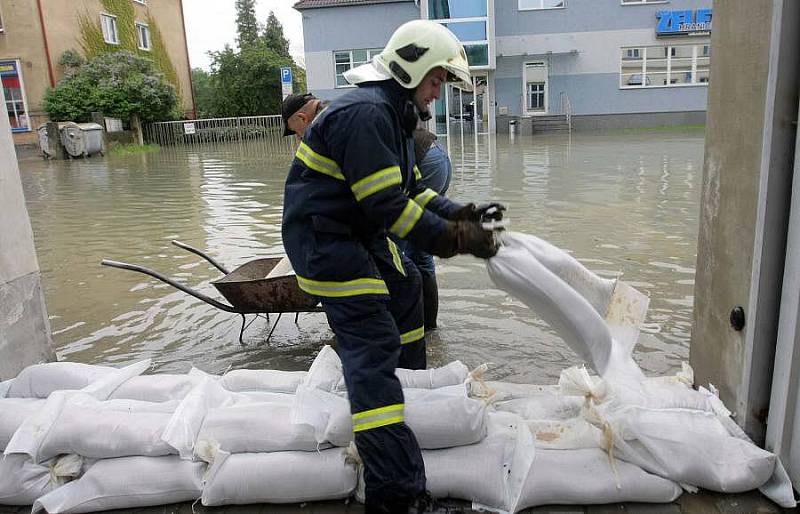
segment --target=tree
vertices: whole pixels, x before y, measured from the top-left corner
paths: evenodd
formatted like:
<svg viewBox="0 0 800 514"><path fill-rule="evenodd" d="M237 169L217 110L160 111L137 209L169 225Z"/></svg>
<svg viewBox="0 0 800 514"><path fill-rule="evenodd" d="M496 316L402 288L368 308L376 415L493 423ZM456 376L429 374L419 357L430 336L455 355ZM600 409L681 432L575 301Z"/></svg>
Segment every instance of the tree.
<svg viewBox="0 0 800 514"><path fill-rule="evenodd" d="M153 61L139 57L130 52L123 51L112 53L102 54L91 59L65 78L54 88L47 90L44 97L43 107L52 121L89 121L93 112L100 112L107 116L128 119L133 115L138 115L142 121L158 121L179 118L177 110L177 94L174 86L164 79L164 75L156 69Z"/></svg>
<svg viewBox="0 0 800 514"><path fill-rule="evenodd" d="M258 41L260 28L256 18L255 9L255 0L236 0L236 8L237 42L240 50L253 45Z"/></svg>
<svg viewBox="0 0 800 514"><path fill-rule="evenodd" d="M271 10L262 36L266 45L274 50L280 55L287 57L290 57L289 48L289 43L284 34L282 25L275 15Z"/></svg>
<svg viewBox="0 0 800 514"><path fill-rule="evenodd" d="M213 83L214 77L204 70L200 68L193 68L191 71L191 77L194 93L195 105L198 118L214 117L214 107L215 87Z"/></svg>

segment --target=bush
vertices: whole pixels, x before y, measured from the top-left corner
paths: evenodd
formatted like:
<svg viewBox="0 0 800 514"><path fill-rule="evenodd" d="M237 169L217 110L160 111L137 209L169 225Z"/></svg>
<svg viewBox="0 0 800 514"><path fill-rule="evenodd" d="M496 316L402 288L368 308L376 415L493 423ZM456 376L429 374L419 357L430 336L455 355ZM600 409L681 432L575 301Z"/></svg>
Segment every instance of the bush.
<svg viewBox="0 0 800 514"><path fill-rule="evenodd" d="M143 122L175 119L179 116L177 110L177 94L175 89L155 67L151 60L139 57L126 51L99 55L83 64L73 73L65 77L55 88L47 90L43 103L44 109L52 121L90 121L92 112L100 112L107 116L128 120L134 114L138 115Z"/></svg>

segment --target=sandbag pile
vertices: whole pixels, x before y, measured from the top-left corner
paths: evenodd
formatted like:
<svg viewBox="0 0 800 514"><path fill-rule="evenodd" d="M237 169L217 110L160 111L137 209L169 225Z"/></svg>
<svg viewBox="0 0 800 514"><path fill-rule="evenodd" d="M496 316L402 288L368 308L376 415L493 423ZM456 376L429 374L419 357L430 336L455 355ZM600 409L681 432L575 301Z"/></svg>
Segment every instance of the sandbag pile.
<svg viewBox="0 0 800 514"><path fill-rule="evenodd" d="M692 369L687 365L674 377L646 378L631 356L647 311L648 298L621 281L599 278L566 253L533 236L503 232L501 249L486 265L494 282L538 313L597 374L577 366L562 371L558 384L536 385L488 381L485 364L471 372L461 361L423 371L396 370L405 395L405 420L417 437L426 466L427 488L434 497L470 500L476 508L508 513L546 504L596 504L618 502L672 502L683 492L701 488L722 492L740 492L758 488L783 507L795 506L790 480L774 455L755 446L738 427L712 387L695 389ZM292 503L349 498L363 493L362 468L353 441L352 419L340 360L332 348L324 346L307 372L236 370L217 376L194 369L185 375L145 374L149 360L119 369L70 363L32 365L10 381L0 383L0 443L5 456L0 462L0 504L33 505L34 512L77 513L199 500L206 506L258 503Z"/></svg>

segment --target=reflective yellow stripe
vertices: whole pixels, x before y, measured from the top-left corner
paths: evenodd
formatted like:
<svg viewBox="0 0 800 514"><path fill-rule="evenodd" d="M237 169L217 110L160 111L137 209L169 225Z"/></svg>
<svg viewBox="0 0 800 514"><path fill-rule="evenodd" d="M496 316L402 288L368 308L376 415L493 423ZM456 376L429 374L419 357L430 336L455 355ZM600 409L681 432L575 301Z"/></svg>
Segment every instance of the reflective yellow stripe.
<svg viewBox="0 0 800 514"><path fill-rule="evenodd" d="M412 343L423 339L425 334L424 325L418 328L402 334L400 335L401 341L401 345Z"/></svg>
<svg viewBox="0 0 800 514"><path fill-rule="evenodd" d="M408 200L406 206L400 215L390 228L389 231L400 237L404 237L412 230L423 214L423 209L418 204L411 200Z"/></svg>
<svg viewBox="0 0 800 514"><path fill-rule="evenodd" d="M362 431L402 422L404 421L404 404L401 403L361 412L352 415L353 425L354 432Z"/></svg>
<svg viewBox="0 0 800 514"><path fill-rule="evenodd" d="M388 295L388 289L384 281L380 279L365 278L339 282L337 281L321 281L313 280L297 275L298 286L311 295L327 297L344 297L371 294L377 294Z"/></svg>
<svg viewBox="0 0 800 514"><path fill-rule="evenodd" d="M374 173L354 183L351 188L357 200L359 201L390 186L401 184L402 178L399 166L392 166Z"/></svg>
<svg viewBox="0 0 800 514"><path fill-rule="evenodd" d="M422 175L420 170L415 164L413 168L414 175L416 180L420 180L422 179Z"/></svg>
<svg viewBox="0 0 800 514"><path fill-rule="evenodd" d="M397 270L404 276L406 276L406 272L403 265L402 260L399 253L399 250L396 245L391 239L387 238L387 241L389 250L392 255L393 262Z"/></svg>
<svg viewBox="0 0 800 514"><path fill-rule="evenodd" d="M436 192L430 189L425 189L423 192L415 196L413 199L417 204L424 208L430 201L438 195Z"/></svg>
<svg viewBox="0 0 800 514"><path fill-rule="evenodd" d="M313 151L310 147L303 142L301 142L295 156L300 159L308 168L340 180L345 180L336 162Z"/></svg>

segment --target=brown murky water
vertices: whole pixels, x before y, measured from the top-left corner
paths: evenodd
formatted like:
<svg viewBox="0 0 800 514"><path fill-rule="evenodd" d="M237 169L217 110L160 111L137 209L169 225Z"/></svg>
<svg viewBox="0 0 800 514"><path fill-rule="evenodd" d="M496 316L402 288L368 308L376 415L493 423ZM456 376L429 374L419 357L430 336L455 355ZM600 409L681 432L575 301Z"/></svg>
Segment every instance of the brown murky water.
<svg viewBox="0 0 800 514"><path fill-rule="evenodd" d="M234 145L184 150L165 149L149 155L57 162L28 159L21 161L22 179L35 236L52 330L59 359L120 365L151 356L161 371L184 372L192 365L217 373L231 366L306 370L320 346L333 338L322 314L302 314L297 325L291 315L283 317L269 344L264 343L269 327L259 319L245 332L245 346L238 345L239 317L216 309L147 276L99 266L103 257L140 264L170 275L210 296L219 296L209 282L221 275L202 259L169 244L175 238L204 250L230 268L256 257L282 255L280 228L283 182L292 152L268 151L263 145ZM672 372L688 357L703 148L703 131L679 131L560 135L510 140L507 136L454 139L449 144L455 171L449 195L456 200L484 201L494 199L506 202L512 230L536 234L570 251L592 270L609 277L622 272L625 279L652 297L648 322L659 325L660 333L641 335L637 360L651 375ZM438 262L441 301L440 328L429 342L429 362L434 366L457 358L472 366L485 362L495 363L493 377L535 383L553 383L562 369L577 362L577 357L528 309L492 286L482 261L466 256Z"/></svg>

